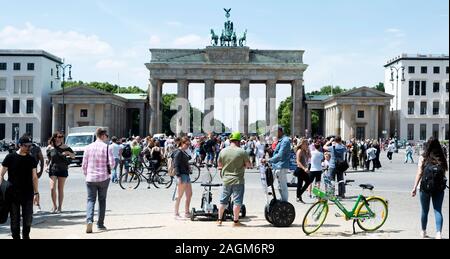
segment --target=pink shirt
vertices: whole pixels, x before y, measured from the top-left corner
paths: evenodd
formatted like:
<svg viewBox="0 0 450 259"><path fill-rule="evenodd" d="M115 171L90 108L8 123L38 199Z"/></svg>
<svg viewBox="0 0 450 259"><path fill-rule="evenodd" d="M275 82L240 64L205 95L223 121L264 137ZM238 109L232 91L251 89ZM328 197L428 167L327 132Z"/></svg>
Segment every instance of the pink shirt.
<svg viewBox="0 0 450 259"><path fill-rule="evenodd" d="M107 171L107 157L106 153L107 149L107 144L98 139L97 141L87 146L84 153L82 166L83 172L86 177L86 182L102 182L110 179L110 176ZM114 169L115 161L112 154L112 148L109 148L109 163L112 169L113 167Z"/></svg>

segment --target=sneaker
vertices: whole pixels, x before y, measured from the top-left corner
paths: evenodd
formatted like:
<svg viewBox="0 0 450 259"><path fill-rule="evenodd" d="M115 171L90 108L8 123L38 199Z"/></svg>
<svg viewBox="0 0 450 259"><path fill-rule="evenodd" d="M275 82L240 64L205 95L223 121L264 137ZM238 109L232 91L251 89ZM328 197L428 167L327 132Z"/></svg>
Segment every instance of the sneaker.
<svg viewBox="0 0 450 259"><path fill-rule="evenodd" d="M233 227L246 227L246 225L241 223L242 222L234 222L233 225Z"/></svg>
<svg viewBox="0 0 450 259"><path fill-rule="evenodd" d="M421 231L420 233L420 237L423 238L427 238L428 237L426 231Z"/></svg>
<svg viewBox="0 0 450 259"><path fill-rule="evenodd" d="M86 228L86 232L87 234L91 234L93 231L93 224L92 223L88 223Z"/></svg>
<svg viewBox="0 0 450 259"><path fill-rule="evenodd" d="M436 235L435 239L440 239L438 240L442 239L442 233L441 232L437 232Z"/></svg>
<svg viewBox="0 0 450 259"><path fill-rule="evenodd" d="M218 220L217 222L217 226L220 227L224 226L223 225L223 221L222 220Z"/></svg>
<svg viewBox="0 0 450 259"><path fill-rule="evenodd" d="M102 232L107 231L107 229L104 225L102 226L97 226L97 229Z"/></svg>

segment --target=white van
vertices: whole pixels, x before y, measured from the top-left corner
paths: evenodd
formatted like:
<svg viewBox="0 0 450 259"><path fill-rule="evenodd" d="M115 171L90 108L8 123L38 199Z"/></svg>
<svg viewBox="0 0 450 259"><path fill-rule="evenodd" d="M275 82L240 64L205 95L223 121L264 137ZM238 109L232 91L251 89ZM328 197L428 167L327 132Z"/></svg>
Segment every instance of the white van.
<svg viewBox="0 0 450 259"><path fill-rule="evenodd" d="M84 153L85 148L92 143L96 141L96 130L101 127L93 126L88 126L84 127L69 128L69 133L66 138L66 145L70 147L74 151L75 155L75 159L71 160L73 164L81 165Z"/></svg>

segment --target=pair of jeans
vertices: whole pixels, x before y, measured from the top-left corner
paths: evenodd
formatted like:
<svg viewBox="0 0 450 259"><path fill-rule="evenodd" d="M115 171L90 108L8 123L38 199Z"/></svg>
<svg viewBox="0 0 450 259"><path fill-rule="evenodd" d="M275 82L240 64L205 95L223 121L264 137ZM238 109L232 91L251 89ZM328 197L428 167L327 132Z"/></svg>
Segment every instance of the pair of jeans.
<svg viewBox="0 0 450 259"><path fill-rule="evenodd" d="M413 164L414 162L414 160L411 152L407 153L406 154L405 162L406 164L409 160L409 158L412 162Z"/></svg>
<svg viewBox="0 0 450 259"><path fill-rule="evenodd" d="M104 221L106 212L106 203L107 193L110 181L108 180L101 182L87 182L87 190L88 194L87 201L87 223L89 224L94 222L94 215L95 205L98 195L99 209L99 213L97 225L101 227L105 226L104 225Z"/></svg>
<svg viewBox="0 0 450 259"><path fill-rule="evenodd" d="M29 239L33 217L33 199L16 198L12 201L10 214L11 222L10 220L11 226L11 230L13 239L21 239L20 232L20 221L22 216L22 226L23 224L22 235L23 239Z"/></svg>
<svg viewBox="0 0 450 259"><path fill-rule="evenodd" d="M117 170L120 164L120 159L118 158L113 159L115 160L115 165L112 171L112 182L114 183L118 182L118 177Z"/></svg>
<svg viewBox="0 0 450 259"><path fill-rule="evenodd" d="M336 177L337 178L338 184L338 196L343 197L344 197L346 192L345 188L344 173L345 172L341 172L335 168L331 168L330 166L328 173L328 178L332 181L336 181Z"/></svg>
<svg viewBox="0 0 450 259"><path fill-rule="evenodd" d="M438 193L432 194L426 193L422 191L420 191L420 200L422 209L421 220L422 230L426 232L428 220L428 215L430 207L430 200L432 200L434 210L435 214L436 230L438 232L442 232L443 220L442 211L442 207L445 194L445 192L443 191Z"/></svg>
<svg viewBox="0 0 450 259"><path fill-rule="evenodd" d="M283 201L288 201L289 195L287 183L287 174L289 173L289 169L276 169L274 172L275 175L277 179L278 187L279 192L280 192L282 202Z"/></svg>

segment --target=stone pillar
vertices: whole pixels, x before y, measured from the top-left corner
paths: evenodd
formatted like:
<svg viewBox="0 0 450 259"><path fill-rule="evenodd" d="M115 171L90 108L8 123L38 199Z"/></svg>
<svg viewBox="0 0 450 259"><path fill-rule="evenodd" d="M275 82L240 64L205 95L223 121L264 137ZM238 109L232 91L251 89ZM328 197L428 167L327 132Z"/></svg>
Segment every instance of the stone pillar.
<svg viewBox="0 0 450 259"><path fill-rule="evenodd" d="M61 117L61 111L62 113L61 105L57 103L54 103L52 109L53 107L52 116L52 133L61 130L62 126Z"/></svg>
<svg viewBox="0 0 450 259"><path fill-rule="evenodd" d="M212 127L215 129L214 121L215 119L214 114L215 108L214 104L215 92L215 81L213 80L205 80L204 93L204 97L205 101L204 106L204 116L203 120L207 119L209 121L203 121L203 125L207 124L205 125L211 126L211 124L209 123L213 123Z"/></svg>
<svg viewBox="0 0 450 259"><path fill-rule="evenodd" d="M322 112L323 115L321 123L322 123L322 136L323 134L326 138L328 132L327 131L327 119L328 119L327 115L327 111L325 108Z"/></svg>
<svg viewBox="0 0 450 259"><path fill-rule="evenodd" d="M270 80L266 81L266 125L270 127L265 131L270 132L272 129L272 127L278 124L278 116L276 108L276 80Z"/></svg>
<svg viewBox="0 0 450 259"><path fill-rule="evenodd" d="M356 128L357 112L356 105L354 104L352 105L351 106L351 117L350 121L351 133L350 137L352 138L356 138Z"/></svg>
<svg viewBox="0 0 450 259"><path fill-rule="evenodd" d="M387 131L387 136L386 134L385 138L390 138L391 134L390 123L390 114L391 116L390 109L390 104L386 104L384 107L384 129L382 129Z"/></svg>
<svg viewBox="0 0 450 259"><path fill-rule="evenodd" d="M112 111L111 113L112 105L110 104L104 104L104 112L103 125L101 126L108 127L111 132L111 128L112 124L111 125L112 119Z"/></svg>
<svg viewBox="0 0 450 259"><path fill-rule="evenodd" d="M95 123L96 125L95 111L96 105L94 104L90 104L89 107L89 112L88 110L89 116L89 125L92 126L96 126Z"/></svg>
<svg viewBox="0 0 450 259"><path fill-rule="evenodd" d="M250 86L250 81L248 80L241 80L240 89L240 114L239 127L239 131L244 135L248 135L249 133L249 108Z"/></svg>
<svg viewBox="0 0 450 259"><path fill-rule="evenodd" d="M375 137L375 128L376 126L375 119L376 121L375 116L376 116L375 111L376 107L377 106L373 105L371 106L370 107L370 112L369 127L369 137L370 139L374 139Z"/></svg>
<svg viewBox="0 0 450 259"><path fill-rule="evenodd" d="M150 119L149 132L151 136L158 133L158 92L159 86L161 83L161 81L156 79L150 79L149 90L150 96L149 94L150 114Z"/></svg>
<svg viewBox="0 0 450 259"><path fill-rule="evenodd" d="M66 119L66 135L69 131L69 129L74 127L74 104L67 104Z"/></svg>
<svg viewBox="0 0 450 259"><path fill-rule="evenodd" d="M177 128L176 132L178 136L180 136L189 133L190 125L190 118L189 99L188 101L189 95L189 84L188 80L181 79L183 80L178 80L178 98L182 99L182 103L178 103L179 107L178 109Z"/></svg>
<svg viewBox="0 0 450 259"><path fill-rule="evenodd" d="M158 97L157 104L158 104L157 117L158 122L157 129L157 133L162 133L163 127L163 83L161 80L157 85L157 99ZM144 121L145 123L145 120Z"/></svg>
<svg viewBox="0 0 450 259"><path fill-rule="evenodd" d="M307 119L306 117L307 123L307 128L309 136L306 137L312 137L312 108L311 110L308 106L307 111Z"/></svg>
<svg viewBox="0 0 450 259"><path fill-rule="evenodd" d="M143 106L145 105L141 104L143 105L139 108L139 136L140 134L141 138L145 138L145 128L144 130L145 124L145 108Z"/></svg>
<svg viewBox="0 0 450 259"><path fill-rule="evenodd" d="M292 133L290 134L297 136L302 136L305 134L305 130L304 130L306 125L304 125L305 119L305 115L303 107L303 82L302 78L297 80L292 81L292 100L293 104L292 117Z"/></svg>
<svg viewBox="0 0 450 259"><path fill-rule="evenodd" d="M341 108L338 106L336 106L336 127L335 125L336 129L336 136L340 136L341 134Z"/></svg>

